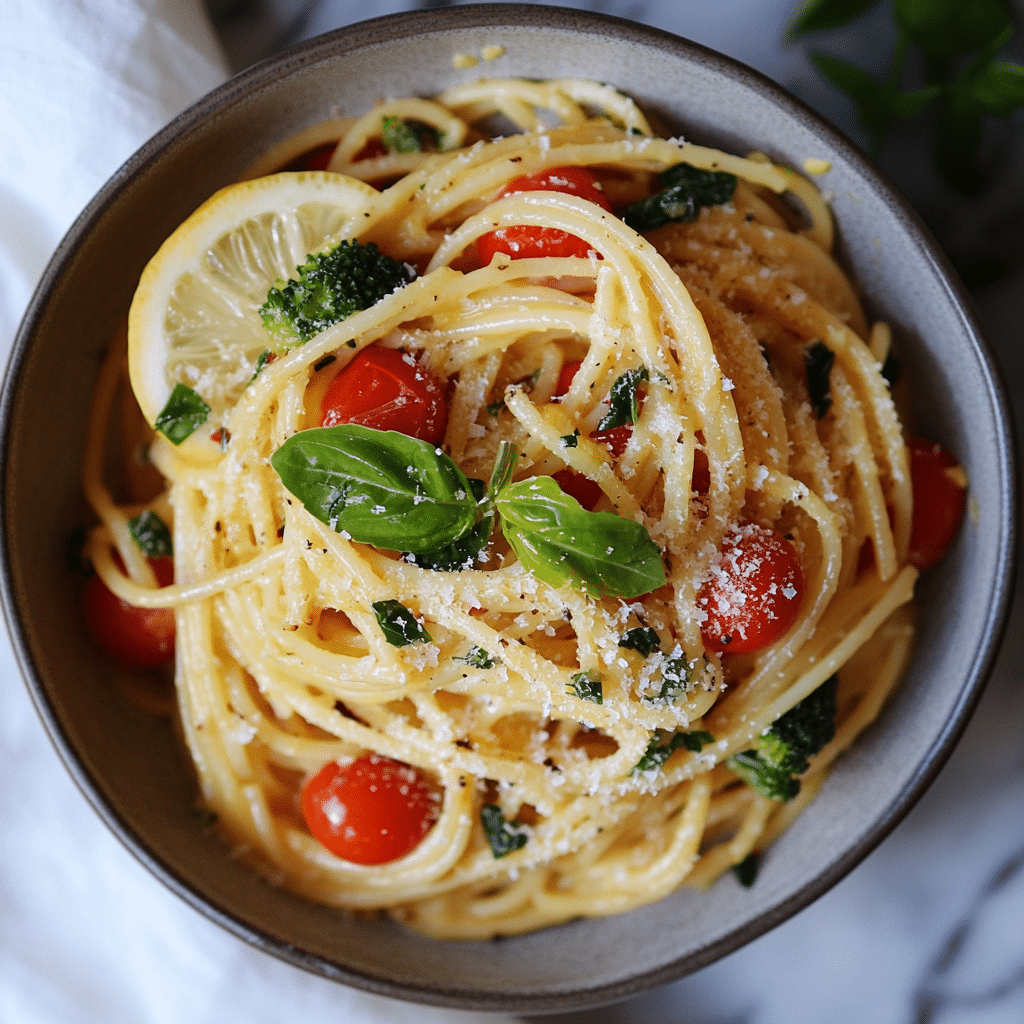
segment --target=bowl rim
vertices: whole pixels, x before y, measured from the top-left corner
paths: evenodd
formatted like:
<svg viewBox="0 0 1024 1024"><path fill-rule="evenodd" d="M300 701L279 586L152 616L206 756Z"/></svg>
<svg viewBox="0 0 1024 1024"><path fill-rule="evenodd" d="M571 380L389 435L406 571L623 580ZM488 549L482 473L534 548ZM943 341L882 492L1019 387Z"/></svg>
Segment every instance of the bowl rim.
<svg viewBox="0 0 1024 1024"><path fill-rule="evenodd" d="M51 743L80 791L123 845L165 885L204 916L260 950L317 975L380 995L460 1009L553 1012L606 1004L678 978L711 963L761 935L813 902L857 866L905 817L947 761L979 701L1008 622L1017 556L1017 459L1011 409L997 363L979 325L973 303L947 259L915 211L852 141L796 96L761 73L732 58L667 31L610 15L549 5L490 3L392 14L351 24L302 42L236 74L185 109L148 140L118 168L74 221L55 251L39 281L14 338L0 390L0 490L6 511L0 518L0 593L7 627L19 668ZM859 841L793 895L685 957L595 988L531 991L526 987L514 997L464 986L457 989L389 980L362 970L344 966L297 947L259 926L217 906L158 856L107 801L99 783L79 757L36 666L9 569L11 554L6 508L10 493L10 432L19 380L32 340L54 286L79 245L136 175L158 160L169 144L242 98L323 59L415 34L442 34L453 29L494 28L511 24L537 28L561 26L587 36L613 35L624 42L659 48L687 63L698 62L729 79L767 94L772 104L828 141L872 190L883 194L903 216L908 236L948 295L977 347L1000 440L1000 475L1006 486L1000 513L1006 530L983 634L976 639L976 653L954 707L909 781Z"/></svg>

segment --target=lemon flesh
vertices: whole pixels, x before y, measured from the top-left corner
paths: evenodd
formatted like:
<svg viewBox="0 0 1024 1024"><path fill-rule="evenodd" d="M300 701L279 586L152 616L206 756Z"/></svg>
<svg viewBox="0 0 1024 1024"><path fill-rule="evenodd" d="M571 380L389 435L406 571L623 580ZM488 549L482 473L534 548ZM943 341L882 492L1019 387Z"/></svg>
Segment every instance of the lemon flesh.
<svg viewBox="0 0 1024 1024"><path fill-rule="evenodd" d="M153 425L176 384L184 384L196 391L211 408L210 423L219 423L241 395L253 375L259 354L271 347L273 340L258 314L272 286L293 277L308 255L333 246L371 223L370 212L379 194L363 182L330 172L309 171L281 173L232 185L213 195L167 239L144 270L129 313L129 369L133 390L148 421Z"/></svg>

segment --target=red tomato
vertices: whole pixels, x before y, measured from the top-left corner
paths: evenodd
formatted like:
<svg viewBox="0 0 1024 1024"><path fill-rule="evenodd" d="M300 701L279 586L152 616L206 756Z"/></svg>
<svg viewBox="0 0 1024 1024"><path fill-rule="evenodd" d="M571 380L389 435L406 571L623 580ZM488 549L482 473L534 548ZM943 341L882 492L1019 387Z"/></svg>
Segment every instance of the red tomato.
<svg viewBox="0 0 1024 1024"><path fill-rule="evenodd" d="M594 508L604 493L600 486L586 475L567 467L553 474L553 478L564 493L573 498L585 509L589 511Z"/></svg>
<svg viewBox="0 0 1024 1024"><path fill-rule="evenodd" d="M175 623L174 613L169 609L145 609L127 603L111 592L98 576L94 575L88 581L85 597L85 611L87 623L99 647L123 665L134 668L153 668L168 662L174 655ZM149 560L161 586L173 584L173 561L170 557Z"/></svg>
<svg viewBox="0 0 1024 1024"><path fill-rule="evenodd" d="M439 813L438 800L418 770L406 764L371 752L344 767L334 762L329 763L304 785L301 798L302 810L311 834L328 850L344 860L365 865L384 864L406 856L420 843L436 821Z"/></svg>
<svg viewBox="0 0 1024 1024"><path fill-rule="evenodd" d="M448 419L448 405L441 382L418 364L412 356L398 350L371 345L361 351L334 379L328 387L321 404L321 420L323 427L350 422L382 430L394 430L436 445L443 441Z"/></svg>
<svg viewBox="0 0 1024 1024"><path fill-rule="evenodd" d="M364 160L381 157L385 155L389 152L387 147L381 139L371 138L364 145L353 157L353 162L358 162Z"/></svg>
<svg viewBox="0 0 1024 1024"><path fill-rule="evenodd" d="M760 650L781 638L793 624L798 614L804 590L804 576L796 551L788 541L772 529L756 524L746 524L725 537L720 556L698 594L697 605L708 616L700 628L706 648L721 653L748 653Z"/></svg>
<svg viewBox="0 0 1024 1024"><path fill-rule="evenodd" d="M315 147L299 155L280 169L284 171L297 171L322 170L327 169L338 143L333 141Z"/></svg>
<svg viewBox="0 0 1024 1024"><path fill-rule="evenodd" d="M966 490L946 472L957 465L950 452L941 445L918 438L910 438L907 442L910 458L913 498L913 512L909 556L910 563L920 569L928 568L940 559L955 539L963 519L966 502Z"/></svg>
<svg viewBox="0 0 1024 1024"><path fill-rule="evenodd" d="M571 360L563 363L552 398L559 398L567 392L576 374L582 366L582 362L578 360Z"/></svg>
<svg viewBox="0 0 1024 1024"><path fill-rule="evenodd" d="M528 225L516 225L490 232L480 237L477 244L481 264L486 266L497 252L501 252L515 259L538 257L586 257L592 249L589 243L567 232L558 229ZM524 192L535 191L550 191L576 195L597 205L609 212L613 209L600 189L598 179L588 170L581 167L556 167L532 175L519 177L508 183L497 195L497 199Z"/></svg>

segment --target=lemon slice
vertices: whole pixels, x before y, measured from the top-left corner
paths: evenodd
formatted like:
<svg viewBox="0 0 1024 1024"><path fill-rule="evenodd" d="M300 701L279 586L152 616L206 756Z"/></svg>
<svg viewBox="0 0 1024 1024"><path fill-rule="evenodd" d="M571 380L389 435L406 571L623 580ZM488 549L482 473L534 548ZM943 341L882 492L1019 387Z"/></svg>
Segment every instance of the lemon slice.
<svg viewBox="0 0 1024 1024"><path fill-rule="evenodd" d="M252 378L258 356L272 345L258 313L274 283L291 278L307 256L355 235L369 221L366 216L380 194L361 181L326 171L280 173L236 184L219 191L200 207L165 241L143 272L129 314L129 367L132 386L145 418L153 425L177 383L186 385L200 395L211 409L209 423L220 423Z"/></svg>

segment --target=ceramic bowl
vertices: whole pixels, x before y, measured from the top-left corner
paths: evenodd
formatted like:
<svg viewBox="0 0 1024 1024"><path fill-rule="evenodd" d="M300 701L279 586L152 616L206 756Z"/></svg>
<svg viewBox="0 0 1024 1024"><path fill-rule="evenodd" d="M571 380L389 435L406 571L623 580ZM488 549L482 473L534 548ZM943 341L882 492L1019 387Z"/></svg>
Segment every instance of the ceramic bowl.
<svg viewBox="0 0 1024 1024"><path fill-rule="evenodd" d="M760 75L721 56L663 32L609 17L531 5L484 5L388 17L319 37L243 72L182 114L131 158L91 202L59 248L39 286L15 343L2 397L2 542L6 612L20 663L41 716L69 770L103 819L152 871L187 902L241 938L302 968L379 994L456 1007L542 1013L610 1002L708 964L794 914L845 875L898 823L937 772L965 724L994 656L1007 608L1014 532L1013 469L1006 403L967 297L916 217L854 147L796 100ZM430 94L481 74L543 78L581 74L617 85L665 123L692 140L743 153L754 148L798 169L809 156L832 162L822 181L838 220L839 256L857 281L872 312L894 325L905 372L913 375L920 430L953 449L971 479L970 515L953 550L919 585L920 642L908 676L876 725L842 759L810 808L770 851L754 888L744 889L729 875L707 892L683 890L651 906L621 916L577 922L498 942L444 942L428 939L386 921L356 922L274 887L236 860L194 814L195 782L170 723L128 702L111 683L111 669L91 645L80 614L81 584L65 556L72 527L88 520L78 478L90 395L102 354L126 314L139 273L164 238L198 205L285 136L336 112L363 113L382 95ZM504 47L504 56L469 70L455 70L454 54L479 54L486 44Z"/></svg>

